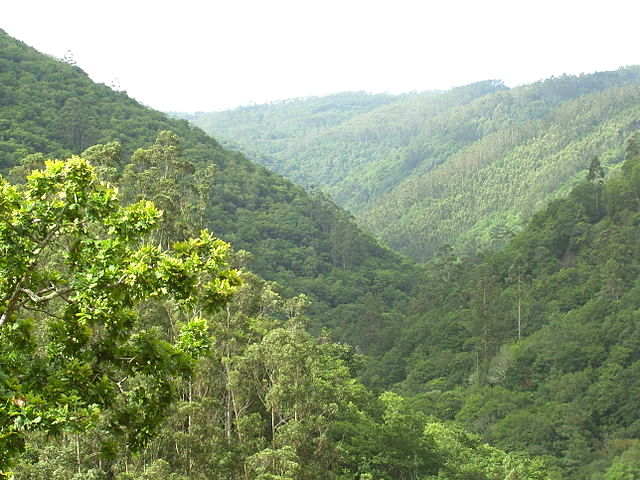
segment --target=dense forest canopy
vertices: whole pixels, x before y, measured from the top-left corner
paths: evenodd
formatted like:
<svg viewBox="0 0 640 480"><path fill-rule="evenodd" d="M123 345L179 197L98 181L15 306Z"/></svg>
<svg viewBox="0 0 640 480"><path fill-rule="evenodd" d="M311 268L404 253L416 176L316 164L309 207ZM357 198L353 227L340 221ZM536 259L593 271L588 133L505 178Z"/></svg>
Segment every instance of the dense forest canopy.
<svg viewBox="0 0 640 480"><path fill-rule="evenodd" d="M185 234L176 218L162 215L148 199L122 206L138 194L127 185L141 185L130 177L144 178L186 164L175 157L175 135L164 131L152 147L134 152L130 171L119 177L122 196L99 178L113 175L108 163L118 144L93 146L82 154L101 166L94 168L82 157L46 162L41 170L33 170L22 184L12 185L3 180L0 228L2 313L0 319L0 442L0 475L9 477L7 467L13 467L15 478L71 478L81 479L216 478L277 479L421 478L470 472L479 478L498 479L515 472L525 472L529 478L545 478L542 465L488 446L475 437L410 409L402 397L388 392L376 398L354 378L359 361L348 346L331 342L326 336L316 339L305 330L306 297L282 299L274 286L251 273L229 269L226 260L243 261L241 252L234 260L225 243L202 231L199 237L180 240ZM20 179L24 165L13 170L11 176ZM54 448L50 440L62 441L62 448ZM194 200L182 208L198 207Z"/></svg>
<svg viewBox="0 0 640 480"><path fill-rule="evenodd" d="M2 96L0 100L0 172L6 173L26 156L39 153L51 158L64 158L80 153L91 145L117 141L121 146L110 167L134 180L131 175L140 167L124 168L124 164L136 149L153 145L160 130L172 131L179 139L180 155L192 164L193 172L182 171L183 166L176 166L174 185L167 187L165 177L158 172L146 176L128 187L153 199L169 215L169 204L174 212L181 212L180 198L195 176L202 188L210 182L208 194L199 197L204 210L193 216L204 215L203 225L238 249L250 251L251 268L268 279L278 281L287 297L305 293L312 302L312 325L315 331L327 326L336 328L337 338L355 341L355 329L365 326L372 307L366 300L373 297L376 310L388 317L388 330L374 333L374 337L384 338L394 331L391 326L406 306L415 278L421 274L413 265L375 241L372 236L356 227L351 217L318 191L310 193L247 159L243 155L225 149L199 129L190 127L186 121L169 119L163 114L142 106L122 92L115 92L104 85L96 85L78 68L47 57L5 35L0 35ZM138 156L133 165L145 165L144 156Z"/></svg>
<svg viewBox="0 0 640 480"><path fill-rule="evenodd" d="M342 334L362 332L371 313L387 314L390 330L420 270L383 247L353 225L350 217L319 193L314 196L223 148L203 133L136 104L125 95L91 83L81 71L42 56L2 34L3 92L0 112L4 122L2 142L4 171L0 244L3 254L0 369L2 469L12 464L15 478L253 478L257 479L474 477L496 479L518 472L530 478L546 478L541 464L485 445L480 439L414 410L397 394L374 395L353 377L363 360L349 346L331 342L326 333L315 339L303 327L308 323L322 325L328 318ZM252 251L229 253L227 244L197 230L206 225ZM375 349L386 331L382 328L370 334L360 348ZM283 282L283 288L248 271L247 265ZM361 322L341 327L343 319L358 320L357 310L363 309ZM307 290L311 295L288 295ZM225 258L236 267L228 270Z"/></svg>
<svg viewBox="0 0 640 480"><path fill-rule="evenodd" d="M429 265L429 279L422 287L422 294L416 297L414 318L374 371L386 375L375 380L385 387L396 382L394 389L412 398L424 409L482 435L484 439L508 450L522 450L545 459L554 478L634 478L638 473L639 418L635 392L638 388L640 306L638 302L638 223L640 208L636 195L640 179L640 134L635 133L627 139L625 158L619 172L606 181L599 157L592 158L589 170L566 198L554 200L543 210L535 214L524 231L500 249L465 258L455 254L450 248L442 249Z"/></svg>
<svg viewBox="0 0 640 480"><path fill-rule="evenodd" d="M526 220L550 200L566 193L594 154L609 168L621 162L623 139L637 128L640 68L630 67L615 71L577 76L566 75L511 89L496 81L481 82L447 91L389 97L384 105L376 106L372 95L368 111L353 110L342 93L343 103L334 102L332 97L313 99L313 103L336 113L334 122L314 122L318 114L306 100L191 115L188 119L216 136L226 138L251 154L252 158L303 185L316 186L354 214L359 223L396 250L416 260L427 261L445 244L453 245L457 252L471 252L501 242L501 232L518 232ZM352 104L361 99L363 94L353 94ZM282 115L292 113L286 120Z"/></svg>
<svg viewBox="0 0 640 480"><path fill-rule="evenodd" d="M420 267L382 245L354 224L354 218L317 189L308 192L223 146L183 120L172 120L103 85L94 85L79 68L51 59L0 32L0 189L0 432L2 476L11 468L16 479L240 479L251 480L532 479L624 480L640 476L640 407L637 396L640 363L639 228L640 143L634 68L586 77L564 77L513 90L494 81L450 91L396 97L338 94L325 109L322 99L307 99L298 118L315 109L330 130L349 123L358 132L358 118L383 112L401 117L406 104L415 105L416 146L433 139L432 150L450 153L439 166L418 161L406 181L418 192L455 191L459 199L475 198L470 185L482 184L484 197L470 202L488 211L510 198L521 198L532 217L518 234L509 222L487 220L467 234L492 248L467 250L434 241L428 263ZM540 184L538 206L521 190L538 164L550 179L562 163L572 184ZM433 136L448 125L462 136ZM431 172L440 174L423 184L417 180ZM378 195L381 207L394 187Z"/></svg>
<svg viewBox="0 0 640 480"><path fill-rule="evenodd" d="M175 395L173 378L188 375L207 339L206 319L200 315L213 312L226 303L240 281L236 271L226 268L226 252L230 246L202 230L200 237L174 243L170 251L154 245L148 233L160 223L161 214L152 203L144 200L122 207L116 190L100 182L89 162L76 156L67 161L49 161L44 169L31 172L24 185L15 187L0 178L0 324L2 335L0 350L0 391L4 407L0 412L0 469L5 469L13 451L21 449L25 433L33 429L54 433L99 424L115 438L121 435L132 448L143 444L160 422ZM141 305L160 297L174 304L176 311L172 334L166 338L140 318Z"/></svg>

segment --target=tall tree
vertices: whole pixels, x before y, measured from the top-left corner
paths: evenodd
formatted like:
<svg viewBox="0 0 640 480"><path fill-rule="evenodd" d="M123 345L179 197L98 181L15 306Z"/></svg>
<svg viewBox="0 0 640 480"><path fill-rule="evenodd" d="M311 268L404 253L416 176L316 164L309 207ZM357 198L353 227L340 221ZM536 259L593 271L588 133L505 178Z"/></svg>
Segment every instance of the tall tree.
<svg viewBox="0 0 640 480"><path fill-rule="evenodd" d="M142 198L152 201L164 214L156 233L161 245L166 246L177 240L182 240L192 235L203 227L205 222L205 210L213 182L214 168L212 164L198 171L193 163L183 157L178 136L169 131L161 131L151 147L136 150L131 159L131 163L125 167L120 184L126 201L135 201Z"/></svg>
<svg viewBox="0 0 640 480"><path fill-rule="evenodd" d="M66 142L75 152L79 153L90 145L91 125L90 111L80 98L72 97L66 100L58 115L58 126L62 133Z"/></svg>
<svg viewBox="0 0 640 480"><path fill-rule="evenodd" d="M528 272L525 255L519 254L514 258L509 270L508 275L506 279L507 283L511 285L515 291L516 303L517 338L521 340L524 323L523 308L523 302L526 297L529 284L531 278Z"/></svg>
<svg viewBox="0 0 640 480"><path fill-rule="evenodd" d="M490 359L497 353L500 344L507 332L506 323L504 319L504 310L500 302L500 292L495 271L490 264L482 263L476 269L476 283L471 295L469 304L471 309L470 330L472 340L475 345L477 358L477 381L481 384L486 383Z"/></svg>
<svg viewBox="0 0 640 480"><path fill-rule="evenodd" d="M189 373L195 360L207 347L205 312L213 312L226 302L238 283L237 274L224 263L229 245L203 231L199 237L175 244L170 252L143 241L160 220L160 214L153 204L144 200L122 208L116 190L100 182L88 161L77 157L65 161L48 161L44 170L31 172L25 185L13 186L0 178L0 452L0 471L5 470L16 452L22 447L25 432L41 429L53 435L66 428L81 429L99 424L123 439L131 449L140 448L153 433L175 395L174 379ZM176 338L166 339L155 328L141 328L136 309L143 303L164 296L172 298L183 315Z"/></svg>
<svg viewBox="0 0 640 480"><path fill-rule="evenodd" d="M604 179L604 170L602 167L599 157L597 155L592 158L587 176L587 181L588 181L595 185L595 207L596 219L600 219L600 208Z"/></svg>

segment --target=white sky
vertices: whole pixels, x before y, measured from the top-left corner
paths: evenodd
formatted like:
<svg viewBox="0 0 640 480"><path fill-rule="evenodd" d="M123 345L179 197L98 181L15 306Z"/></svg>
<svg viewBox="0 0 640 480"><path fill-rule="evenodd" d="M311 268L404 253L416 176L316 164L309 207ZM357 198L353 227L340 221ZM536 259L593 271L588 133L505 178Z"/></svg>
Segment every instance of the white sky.
<svg viewBox="0 0 640 480"><path fill-rule="evenodd" d="M500 79L512 86L566 73L590 73L640 63L640 41L638 35L640 4L637 0L422 0L156 0L3 0L0 9L0 29L41 51L61 58L70 49L78 65L96 81L110 84L117 78L122 89L143 103L163 111L207 111L294 97L326 94L349 90L398 93L414 90L444 89L485 79Z"/></svg>

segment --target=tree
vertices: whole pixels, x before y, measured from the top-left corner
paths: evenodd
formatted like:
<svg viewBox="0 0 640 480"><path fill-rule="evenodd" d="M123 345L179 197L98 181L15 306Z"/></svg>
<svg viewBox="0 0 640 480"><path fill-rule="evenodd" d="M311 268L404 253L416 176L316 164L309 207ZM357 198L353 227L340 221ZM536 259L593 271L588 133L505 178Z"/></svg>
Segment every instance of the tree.
<svg viewBox="0 0 640 480"><path fill-rule="evenodd" d="M329 237L331 242L331 256L334 266L348 269L352 267L357 253L357 235L356 228L353 223L353 218L345 213L338 213L337 218L334 223Z"/></svg>
<svg viewBox="0 0 640 480"><path fill-rule="evenodd" d="M79 430L96 425L120 438L134 451L149 439L175 396L174 379L190 374L197 357L208 347L205 315L225 304L239 282L236 272L228 268L225 260L229 245L203 231L199 237L175 243L169 251L143 241L161 219L161 213L147 200L123 207L115 190L99 181L90 163L75 156L67 161L46 161L46 169L32 172L22 186L13 186L0 177L0 453L0 471L5 471L15 453L22 448L25 433L38 429L53 435L66 429ZM140 306L161 298L172 298L182 315L178 333L172 339L153 327L142 328L138 320Z"/></svg>
<svg viewBox="0 0 640 480"><path fill-rule="evenodd" d="M67 145L71 146L77 153L83 150L88 146L91 132L90 126L93 122L88 108L78 97L71 97L65 102L58 115L58 126L61 133L62 133Z"/></svg>
<svg viewBox="0 0 640 480"><path fill-rule="evenodd" d="M595 194L595 203L596 219L600 219L599 209L600 211L600 197L602 193L603 186L604 180L604 171L598 156L594 156L590 164L588 173L586 179L590 182L595 185L596 189Z"/></svg>
<svg viewBox="0 0 640 480"><path fill-rule="evenodd" d="M131 163L125 167L120 184L126 201L136 201L143 198L154 202L163 212L163 217L155 234L161 245L167 246L176 240L183 240L202 227L205 222L205 209L213 183L214 165L197 170L195 164L183 158L178 136L169 131L161 131L150 148L136 150L131 159Z"/></svg>
<svg viewBox="0 0 640 480"><path fill-rule="evenodd" d="M636 132L629 137L626 143L625 148L625 160L632 160L637 159L640 155L640 132Z"/></svg>
<svg viewBox="0 0 640 480"><path fill-rule="evenodd" d="M492 266L486 263L477 266L475 271L476 283L471 292L471 297L469 303L470 311L469 328L476 350L478 383L486 383L490 359L497 353L499 346L507 333L504 311L500 301L500 290L497 282L497 278Z"/></svg>
<svg viewBox="0 0 640 480"><path fill-rule="evenodd" d="M517 319L517 337L519 341L522 337L523 319L523 312L522 306L523 300L526 296L528 285L530 278L528 271L526 259L524 255L518 254L514 259L509 269L508 275L506 279L507 283L513 287L517 303L516 319Z"/></svg>
<svg viewBox="0 0 640 480"><path fill-rule="evenodd" d="M425 427L425 436L428 435L435 440L436 450L442 457L442 465L437 478L443 478L455 480L471 479L488 480L516 479L539 480L545 480L549 479L540 460L531 460L513 453L506 453L481 442L478 437L467 433L456 427L450 427L437 423L428 423Z"/></svg>
<svg viewBox="0 0 640 480"><path fill-rule="evenodd" d="M598 156L597 155L592 158L587 176L587 180L591 182L603 183L604 179L604 171Z"/></svg>
<svg viewBox="0 0 640 480"><path fill-rule="evenodd" d="M434 258L433 263L436 272L442 283L448 284L451 280L455 278L459 272L459 269L461 261L458 256L454 252L453 247L447 244L443 244L438 250Z"/></svg>
<svg viewBox="0 0 640 480"><path fill-rule="evenodd" d="M640 478L640 444L636 439L630 448L614 459L614 460L610 468L608 468L604 475L604 480L631 480Z"/></svg>
<svg viewBox="0 0 640 480"><path fill-rule="evenodd" d="M305 331L298 314L294 312L293 316L283 327L274 329L267 333L259 344L250 345L247 350L244 364L239 367L245 370L244 379L250 379L255 386L257 396L264 412L266 438L269 442L269 448L257 455L262 458L267 452L273 469L270 473L277 475L282 463L281 456L285 454L290 470L294 462L305 466L305 473L294 478L317 478L324 473L324 478L330 478L330 469L339 457L338 445L329 440L333 422L341 410L348 408L349 402L353 401L358 390L347 366L337 354L342 353L339 345L318 342ZM307 302L304 298L292 299L295 304Z"/></svg>

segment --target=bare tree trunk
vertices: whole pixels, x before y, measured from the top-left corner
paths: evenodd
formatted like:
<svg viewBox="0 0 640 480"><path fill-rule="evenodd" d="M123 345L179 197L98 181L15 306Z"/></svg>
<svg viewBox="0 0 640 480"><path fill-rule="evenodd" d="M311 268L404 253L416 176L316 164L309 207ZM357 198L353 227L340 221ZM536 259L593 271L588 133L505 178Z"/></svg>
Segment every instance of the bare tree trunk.
<svg viewBox="0 0 640 480"><path fill-rule="evenodd" d="M521 338L521 300L519 296L518 301L518 340L522 339Z"/></svg>
<svg viewBox="0 0 640 480"><path fill-rule="evenodd" d="M76 434L75 437L76 449L76 453L77 473L80 474L81 472L81 464L80 443L80 438L79 434Z"/></svg>

